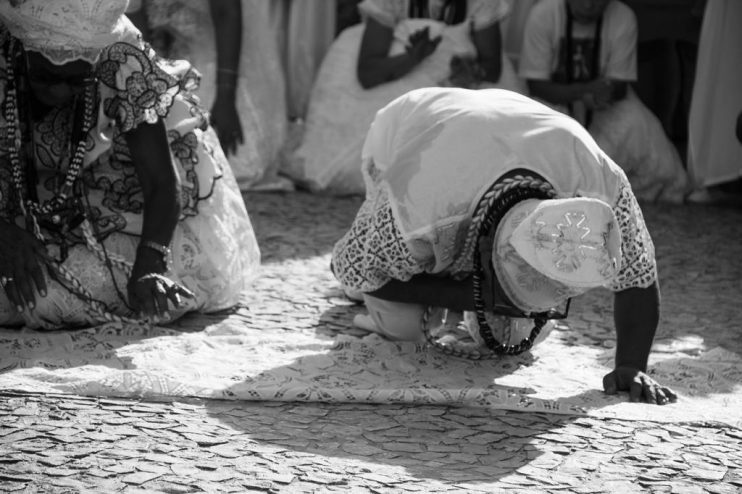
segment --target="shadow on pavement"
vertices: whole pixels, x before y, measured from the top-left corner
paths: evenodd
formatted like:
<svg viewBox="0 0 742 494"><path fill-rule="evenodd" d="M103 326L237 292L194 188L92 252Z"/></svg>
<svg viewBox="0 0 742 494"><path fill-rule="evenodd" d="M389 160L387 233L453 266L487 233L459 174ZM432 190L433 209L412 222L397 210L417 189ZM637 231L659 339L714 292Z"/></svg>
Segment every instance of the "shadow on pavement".
<svg viewBox="0 0 742 494"><path fill-rule="evenodd" d="M251 416L250 409L255 403L227 404L217 402L210 405L209 413L231 428L248 434L255 443L255 450L279 453L286 464L310 460L307 456L341 459L344 464L352 465L345 470L358 470L365 478L392 485L402 477L411 477L417 480L470 485L495 482L519 471L524 472L535 462L543 469L543 463L551 461L538 446L551 439L559 437L559 431L573 422L577 417L564 415L528 414L507 411L460 407L420 405L346 404L299 403L287 410L282 405L283 414L267 417ZM562 448L561 454L570 454L570 448ZM343 479L337 477L336 482L342 485Z"/></svg>
<svg viewBox="0 0 742 494"><path fill-rule="evenodd" d="M300 259L319 256L330 252L335 242L340 238L350 225L362 201L361 197L337 197L312 194L300 192L288 193L249 193L243 194L248 212L254 228L262 254L262 263L267 264L278 263L291 259Z"/></svg>

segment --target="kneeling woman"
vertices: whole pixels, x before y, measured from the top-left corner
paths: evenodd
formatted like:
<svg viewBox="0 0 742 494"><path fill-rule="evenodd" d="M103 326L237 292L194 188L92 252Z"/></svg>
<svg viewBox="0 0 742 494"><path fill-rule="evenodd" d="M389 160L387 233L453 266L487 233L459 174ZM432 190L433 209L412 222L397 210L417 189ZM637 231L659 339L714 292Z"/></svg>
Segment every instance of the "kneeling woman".
<svg viewBox="0 0 742 494"><path fill-rule="evenodd" d="M601 151L584 128L572 119L522 95L499 89L478 90L431 88L409 92L379 111L364 144L362 166L367 189L366 198L352 225L333 250L332 271L347 290L361 292L370 315L369 328L393 339L418 340L423 337L423 321L433 308L445 308L451 312L476 314L474 324L486 345L498 353L516 353L531 347L541 329L570 298L600 285L615 291L615 320L617 339L615 370L604 377L605 391L631 390L631 398L661 404L676 400L675 394L645 374L649 353L659 319L659 294L653 244L625 174ZM533 319L532 328L522 341L507 344L497 339Z"/></svg>
<svg viewBox="0 0 742 494"><path fill-rule="evenodd" d="M172 320L189 311L214 311L234 306L259 262L259 251L247 213L223 152L192 92L197 88L197 74L185 63L164 62L149 48L123 14L127 1L96 2L61 0L30 0L0 3L0 68L4 75L0 95L2 99L0 179L0 325L57 328L87 326L111 320Z"/></svg>

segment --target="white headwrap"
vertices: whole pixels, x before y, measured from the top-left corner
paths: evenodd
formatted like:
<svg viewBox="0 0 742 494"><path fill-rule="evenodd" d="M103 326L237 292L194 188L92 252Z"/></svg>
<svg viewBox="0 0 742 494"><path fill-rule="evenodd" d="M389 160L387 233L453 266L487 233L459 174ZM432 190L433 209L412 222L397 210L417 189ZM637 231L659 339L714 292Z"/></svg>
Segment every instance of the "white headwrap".
<svg viewBox="0 0 742 494"><path fill-rule="evenodd" d="M128 5L128 0L0 0L0 20L7 28L11 35L19 39L23 44L25 49L39 52L57 66L76 60L84 60L92 63L96 62L103 48L121 39L129 23L123 15Z"/></svg>
<svg viewBox="0 0 742 494"><path fill-rule="evenodd" d="M507 212L497 227L492 262L502 287L509 299L522 309L533 312L541 312L558 306L567 299L595 287L609 285L621 268L621 242L619 226L611 207L601 200L589 198L568 198L544 200L531 199L519 202Z"/></svg>
<svg viewBox="0 0 742 494"><path fill-rule="evenodd" d="M621 268L621 244L620 231L617 220L610 205L598 199L590 198L565 198L522 203L514 207L528 212L526 216L514 230L508 231L512 223L503 225L503 232L497 232L506 237L519 255L538 271L552 279L569 286L590 288L609 284Z"/></svg>

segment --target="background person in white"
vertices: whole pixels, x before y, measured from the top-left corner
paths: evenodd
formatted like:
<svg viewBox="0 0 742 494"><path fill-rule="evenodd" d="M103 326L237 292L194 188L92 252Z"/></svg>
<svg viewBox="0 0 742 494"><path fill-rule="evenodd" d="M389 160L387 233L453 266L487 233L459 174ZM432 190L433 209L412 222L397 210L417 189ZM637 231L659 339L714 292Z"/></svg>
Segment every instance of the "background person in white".
<svg viewBox="0 0 742 494"><path fill-rule="evenodd" d="M533 7L526 22L518 74L527 81L530 94L568 113L586 126L598 143L627 174L637 198L653 201L658 199L681 203L686 191L687 177L678 153L665 134L658 119L638 100L630 86L637 76L636 44L637 40L637 23L633 11L619 0L542 0Z"/></svg>
<svg viewBox="0 0 742 494"><path fill-rule="evenodd" d="M688 165L696 190L689 200L703 202L726 198L722 190L708 188L742 179L742 70L742 30L739 25L742 20L742 3L738 0L713 0L706 4L700 40L697 66L689 122L689 152Z"/></svg>

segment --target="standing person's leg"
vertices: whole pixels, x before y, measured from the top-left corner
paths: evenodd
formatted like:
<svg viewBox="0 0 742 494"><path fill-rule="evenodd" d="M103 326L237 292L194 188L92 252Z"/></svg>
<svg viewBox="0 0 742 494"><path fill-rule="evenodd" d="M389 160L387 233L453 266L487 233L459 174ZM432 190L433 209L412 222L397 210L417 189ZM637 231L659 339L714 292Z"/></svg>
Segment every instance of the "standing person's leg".
<svg viewBox="0 0 742 494"><path fill-rule="evenodd" d="M369 316L357 316L354 320L355 325L364 329L378 333L392 340L419 341L423 339L423 334L421 326L422 317L425 307L421 305L388 301L364 294L363 297Z"/></svg>

